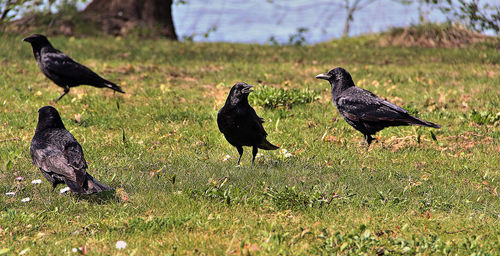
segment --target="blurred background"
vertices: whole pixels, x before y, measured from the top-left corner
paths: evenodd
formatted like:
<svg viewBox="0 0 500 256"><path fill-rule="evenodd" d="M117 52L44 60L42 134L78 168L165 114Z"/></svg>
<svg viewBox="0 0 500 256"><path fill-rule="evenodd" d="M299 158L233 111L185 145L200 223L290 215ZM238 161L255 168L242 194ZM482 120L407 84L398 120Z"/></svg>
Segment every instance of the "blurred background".
<svg viewBox="0 0 500 256"><path fill-rule="evenodd" d="M404 27L426 23L440 23L459 24L467 29L489 35L495 35L499 33L500 3L496 0L356 0L322 0L314 1L292 0L286 1L264 0L247 1L241 0L219 0L210 2L198 0L145 0L36 0L30 1L0 0L2 31L14 30L18 32L36 32L48 34L61 34L79 36L103 31L108 34L119 35L137 35L143 37L148 37L160 35L170 39L187 41L232 42L271 44L309 44L327 41L331 39L385 31L395 27Z"/></svg>

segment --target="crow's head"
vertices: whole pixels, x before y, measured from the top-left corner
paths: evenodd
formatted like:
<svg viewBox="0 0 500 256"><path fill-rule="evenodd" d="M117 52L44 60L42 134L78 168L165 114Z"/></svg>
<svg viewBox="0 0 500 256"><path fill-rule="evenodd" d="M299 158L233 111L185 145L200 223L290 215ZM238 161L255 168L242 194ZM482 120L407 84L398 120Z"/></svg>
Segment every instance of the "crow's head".
<svg viewBox="0 0 500 256"><path fill-rule="evenodd" d="M337 67L324 74L320 74L315 77L318 79L322 79L327 80L331 83L332 87L335 85L339 85L342 87L347 87L354 86L354 83L350 74L346 70L341 67Z"/></svg>
<svg viewBox="0 0 500 256"><path fill-rule="evenodd" d="M50 106L44 106L38 110L38 123L36 129L37 131L42 130L49 128L64 128L64 125L57 110L54 107Z"/></svg>
<svg viewBox="0 0 500 256"><path fill-rule="evenodd" d="M352 80L352 79L350 75L346 70L341 67L337 67L329 71L328 73L324 74L320 74L315 77L318 79L322 79L327 80L331 82L337 82L341 80L348 80L348 79Z"/></svg>
<svg viewBox="0 0 500 256"><path fill-rule="evenodd" d="M229 96L231 103L236 103L242 100L246 100L248 97L249 93L253 91L251 88L254 86L247 84L243 82L239 83L236 83L231 89Z"/></svg>
<svg viewBox="0 0 500 256"><path fill-rule="evenodd" d="M34 34L32 35L27 37L23 39L23 41L28 42L34 46L38 46L40 47L46 45L50 45L50 43L47 38L43 35L39 34Z"/></svg>

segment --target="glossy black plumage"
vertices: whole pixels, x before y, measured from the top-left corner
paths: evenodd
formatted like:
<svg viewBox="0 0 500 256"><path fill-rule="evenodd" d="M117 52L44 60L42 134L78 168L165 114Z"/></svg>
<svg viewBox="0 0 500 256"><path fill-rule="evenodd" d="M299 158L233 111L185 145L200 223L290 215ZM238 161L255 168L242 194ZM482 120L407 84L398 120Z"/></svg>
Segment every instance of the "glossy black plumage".
<svg viewBox="0 0 500 256"><path fill-rule="evenodd" d="M124 92L121 87L103 78L85 66L78 63L73 60L65 54L53 47L45 36L39 34L35 34L23 39L23 41L29 42L31 44L35 58L42 73L56 84L64 89L63 93L56 101L60 99L69 92L70 88L81 85L89 85L101 88L106 87L124 94Z"/></svg>
<svg viewBox="0 0 500 256"><path fill-rule="evenodd" d="M57 110L50 106L41 107L38 112L39 116L35 134L31 141L30 152L33 165L37 166L47 180L51 183L54 189L59 184L64 183L74 192L81 194L89 194L109 190L109 187L99 182L86 172L87 166L81 146L68 130L66 130Z"/></svg>
<svg viewBox="0 0 500 256"><path fill-rule="evenodd" d="M219 129L224 135L228 142L238 149L239 157L237 164L239 164L243 153L243 146L253 146L252 155L253 153L252 164L253 165L258 149L273 150L280 148L267 141L267 134L262 125L264 120L256 114L255 110L248 104L248 96L251 91L252 86L245 83L236 83L231 89L224 105L219 111L217 117L217 122Z"/></svg>
<svg viewBox="0 0 500 256"><path fill-rule="evenodd" d="M396 105L379 97L368 91L355 86L350 74L340 66L324 74L317 75L316 78L328 80L331 85L332 100L342 117L352 126L363 134L369 146L373 138L370 136L386 127L395 126L401 126L414 125L425 126L435 128L441 128L436 124L422 120L414 116L410 115L407 111Z"/></svg>

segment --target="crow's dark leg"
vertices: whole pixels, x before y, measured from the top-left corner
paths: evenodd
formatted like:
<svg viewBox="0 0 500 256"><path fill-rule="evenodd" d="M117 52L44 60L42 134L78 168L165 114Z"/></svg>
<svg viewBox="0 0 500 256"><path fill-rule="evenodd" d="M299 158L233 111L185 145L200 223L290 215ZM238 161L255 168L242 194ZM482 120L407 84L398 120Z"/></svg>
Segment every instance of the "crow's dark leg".
<svg viewBox="0 0 500 256"><path fill-rule="evenodd" d="M368 149L373 139L371 136L372 135L366 134L364 136L367 143L367 147Z"/></svg>
<svg viewBox="0 0 500 256"><path fill-rule="evenodd" d="M257 146L253 146L252 153L253 157L252 160L252 164L251 164L253 167L254 161L258 152L258 148Z"/></svg>
<svg viewBox="0 0 500 256"><path fill-rule="evenodd" d="M237 149L239 154L239 158L237 164L238 165L240 165L240 161L243 153L243 149L242 146L238 146L236 147Z"/></svg>
<svg viewBox="0 0 500 256"><path fill-rule="evenodd" d="M48 181L52 186L52 192L54 191L58 183L57 182L55 178L50 174L46 172L41 168L39 168L42 174Z"/></svg>
<svg viewBox="0 0 500 256"><path fill-rule="evenodd" d="M65 86L64 89L63 95L62 93L55 101L56 102L58 101L69 92L70 88L69 86Z"/></svg>
<svg viewBox="0 0 500 256"><path fill-rule="evenodd" d="M52 186L52 192L54 192L57 186L57 183L53 183L51 184Z"/></svg>

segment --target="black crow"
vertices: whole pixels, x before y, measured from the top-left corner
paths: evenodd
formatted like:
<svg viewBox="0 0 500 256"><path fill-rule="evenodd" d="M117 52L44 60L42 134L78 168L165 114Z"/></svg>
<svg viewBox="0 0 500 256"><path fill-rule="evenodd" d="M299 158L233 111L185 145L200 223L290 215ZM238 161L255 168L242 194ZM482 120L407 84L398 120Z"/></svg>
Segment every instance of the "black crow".
<svg viewBox="0 0 500 256"><path fill-rule="evenodd" d="M38 114L38 123L36 127L35 134L31 141L30 152L33 165L37 166L45 177L52 185L53 189L59 184L64 183L74 192L81 194L89 194L109 190L109 187L99 182L86 172L87 166L81 146L68 130L66 130L57 110L51 106L46 106L39 109Z"/></svg>
<svg viewBox="0 0 500 256"><path fill-rule="evenodd" d="M441 127L436 124L422 120L416 117L411 115L405 110L398 106L385 100L366 90L355 86L350 74L344 68L338 67L325 74L318 74L315 78L328 80L331 85L331 89L332 99L334 104L343 118L352 126L363 134L369 146L373 139L371 136L388 126L399 126L416 125L437 128Z"/></svg>
<svg viewBox="0 0 500 256"><path fill-rule="evenodd" d="M245 83L236 83L231 89L224 105L219 111L217 117L217 122L219 129L224 135L227 141L232 145L238 149L239 157L237 164L239 165L243 152L243 146L252 146L253 148L252 155L253 153L252 166L259 148L266 150L274 150L280 148L267 141L266 137L267 134L262 125L264 119L258 116L253 108L248 103L248 94L253 91L252 86Z"/></svg>
<svg viewBox="0 0 500 256"><path fill-rule="evenodd" d="M76 62L65 54L53 47L44 35L35 34L23 39L23 41L29 42L32 47L34 55L40 69L45 76L64 89L64 92L54 101L57 101L69 92L70 88L81 85L89 85L101 88L106 87L119 92L124 93L121 87L101 77L87 67Z"/></svg>

